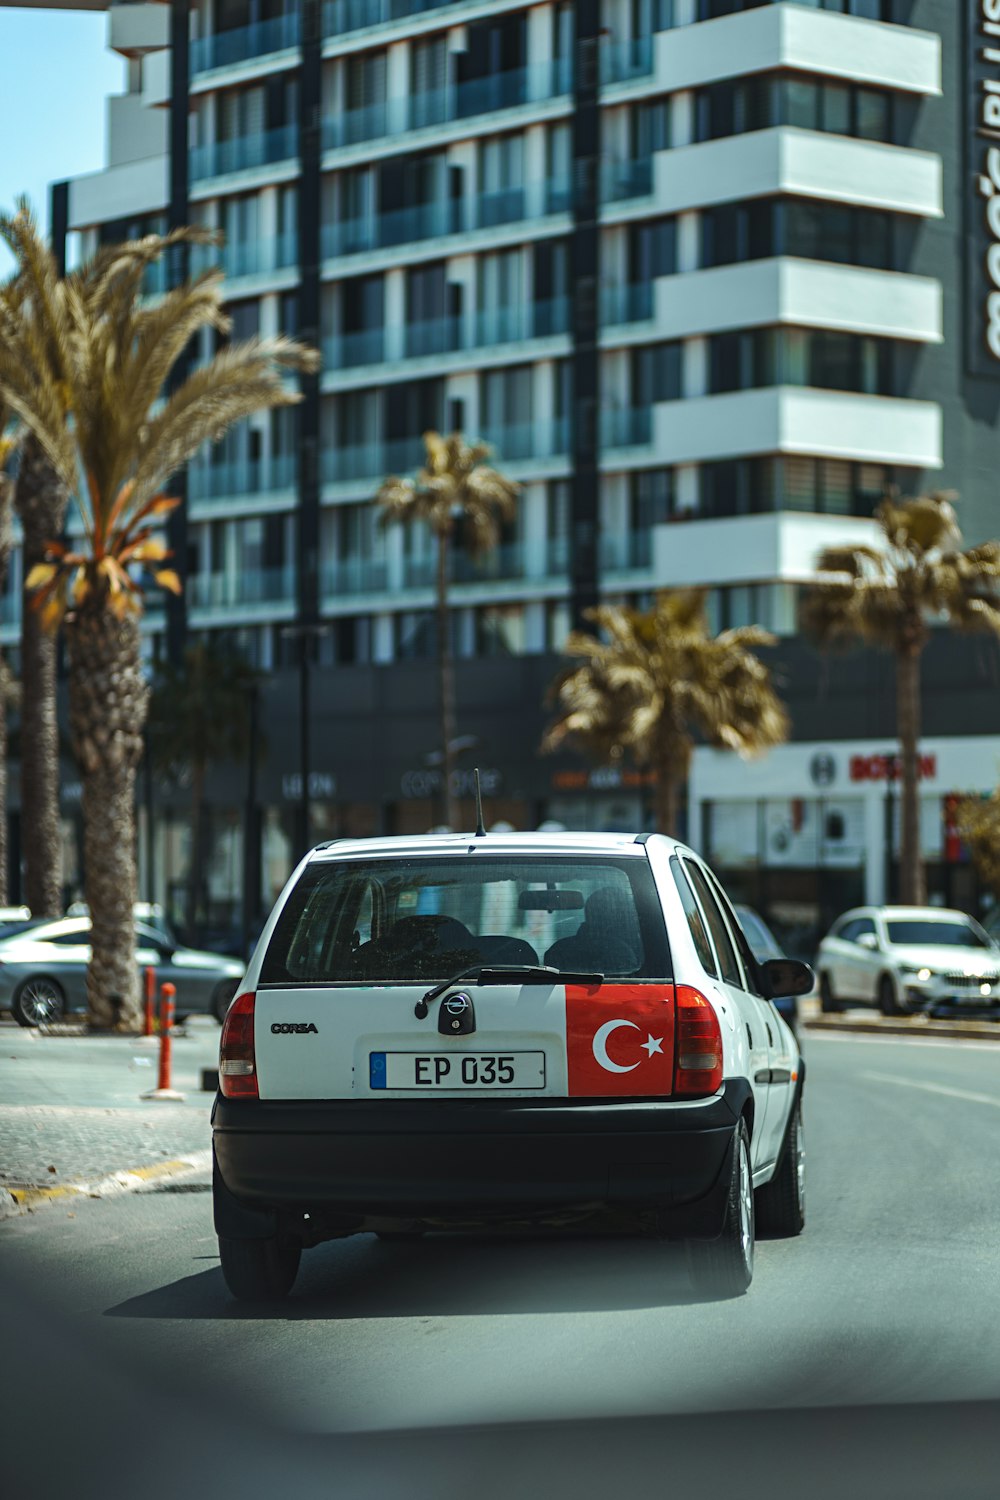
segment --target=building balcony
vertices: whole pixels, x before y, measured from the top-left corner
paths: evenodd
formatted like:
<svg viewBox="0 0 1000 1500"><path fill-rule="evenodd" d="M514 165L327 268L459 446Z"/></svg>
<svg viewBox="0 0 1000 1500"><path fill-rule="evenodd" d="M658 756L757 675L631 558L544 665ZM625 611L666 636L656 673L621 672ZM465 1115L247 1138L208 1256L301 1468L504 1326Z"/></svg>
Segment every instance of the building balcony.
<svg viewBox="0 0 1000 1500"><path fill-rule="evenodd" d="M654 72L654 39L652 35L646 35L619 42L606 42L600 49L600 72L602 85L609 86L651 76Z"/></svg>
<svg viewBox="0 0 1000 1500"><path fill-rule="evenodd" d="M339 112L322 122L322 143L324 151L338 150L431 127L436 127L517 108L532 103L542 103L567 95L571 88L570 66L566 61L555 60L504 71L431 90Z"/></svg>
<svg viewBox="0 0 1000 1500"><path fill-rule="evenodd" d="M653 158L651 155L638 158L603 163L601 174L601 197L604 204L612 204L652 195L654 187L654 173Z"/></svg>
<svg viewBox="0 0 1000 1500"><path fill-rule="evenodd" d="M297 11L289 14L220 32L193 40L190 49L190 64L192 76L218 69L232 67L299 46L301 35L300 15Z"/></svg>
<svg viewBox="0 0 1000 1500"><path fill-rule="evenodd" d="M656 210L671 214L725 202L785 194L882 209L926 217L942 216L942 164L940 156L916 150L787 126L780 126L654 153L653 190Z"/></svg>
<svg viewBox="0 0 1000 1500"><path fill-rule="evenodd" d="M206 504L216 501L224 502L227 509L232 507L234 501L290 492L295 488L297 467L295 455L285 454L266 460L247 460L225 463L191 465L188 471L188 498L191 503Z"/></svg>
<svg viewBox="0 0 1000 1500"><path fill-rule="evenodd" d="M298 134L296 126L288 125L253 135L207 143L192 148L190 155L190 170L192 183L233 173L295 161L298 155Z"/></svg>
<svg viewBox="0 0 1000 1500"><path fill-rule="evenodd" d="M655 282L643 282L634 284L606 285L601 288L601 323L604 328L619 327L653 320L655 313Z"/></svg>
<svg viewBox="0 0 1000 1500"><path fill-rule="evenodd" d="M942 416L940 407L930 402L791 386L779 386L659 403L653 408L652 461L676 464L780 453L933 469L942 467Z"/></svg>
<svg viewBox="0 0 1000 1500"><path fill-rule="evenodd" d="M943 291L938 280L907 274L784 256L694 271L682 277L664 276L649 285L657 338L679 339L744 327L786 325L799 327L833 329L923 343L940 343L943 337Z"/></svg>
<svg viewBox="0 0 1000 1500"><path fill-rule="evenodd" d="M339 598L384 593L389 589L388 563L383 559L376 559L356 557L342 560L333 560L322 563L320 570L320 587L323 597Z"/></svg>
<svg viewBox="0 0 1000 1500"><path fill-rule="evenodd" d="M407 439L369 442L324 450L321 456L321 481L326 486L352 486L373 492L388 475L413 473L424 462L425 450L421 437ZM492 460L498 467L508 469L565 460L569 449L568 420L560 418L551 421L541 420L512 424L484 424L478 435L494 449Z"/></svg>
<svg viewBox="0 0 1000 1500"><path fill-rule="evenodd" d="M270 275L297 267L298 259L297 235L285 234L239 243L227 244L220 249L212 247L197 247L192 257L192 265L198 272L214 265L220 265L228 280Z"/></svg>
<svg viewBox="0 0 1000 1500"><path fill-rule="evenodd" d="M602 450L628 449L649 446L653 437L653 409L650 405L637 407L603 408L600 415Z"/></svg>
<svg viewBox="0 0 1000 1500"><path fill-rule="evenodd" d="M488 350L538 339L561 337L568 332L570 304L567 296L530 303L523 303L508 307L479 310L468 317L449 316L407 323L402 328L402 347L395 351L389 341L399 333L382 327L328 336L321 341L325 372L334 376L341 371L390 363L394 368L402 362Z"/></svg>
<svg viewBox="0 0 1000 1500"><path fill-rule="evenodd" d="M568 179L554 178L540 182L438 202L376 213L326 224L321 230L321 247L323 260L395 249L428 240L454 237L515 224L536 222L539 214L548 215L567 212L571 205L571 186Z"/></svg>
<svg viewBox="0 0 1000 1500"><path fill-rule="evenodd" d="M195 574L187 579L187 601L190 609L211 611L243 606L294 604L295 599L295 575L292 567L273 567L212 574Z"/></svg>

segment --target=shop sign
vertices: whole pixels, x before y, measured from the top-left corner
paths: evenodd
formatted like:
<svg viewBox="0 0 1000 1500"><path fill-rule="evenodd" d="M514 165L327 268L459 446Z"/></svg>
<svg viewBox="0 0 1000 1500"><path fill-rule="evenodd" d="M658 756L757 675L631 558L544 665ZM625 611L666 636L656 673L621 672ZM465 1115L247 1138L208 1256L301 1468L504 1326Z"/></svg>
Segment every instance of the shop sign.
<svg viewBox="0 0 1000 1500"><path fill-rule="evenodd" d="M624 789L635 789L656 784L655 772L616 767L599 767L592 770L567 770L554 773L551 780L553 789L559 791L612 791Z"/></svg>
<svg viewBox="0 0 1000 1500"><path fill-rule="evenodd" d="M1000 0L966 0L967 103L966 146L966 243L967 247L966 288L968 332L967 364L972 375L1000 378Z"/></svg>
<svg viewBox="0 0 1000 1500"><path fill-rule="evenodd" d="M425 799L439 795L442 787L442 771L438 769L420 769L403 772L400 783L401 795L407 799ZM475 797L475 770L464 768L453 771L451 777L452 795L459 797ZM498 796L502 789L502 775L498 768L479 768L481 793L485 798Z"/></svg>
<svg viewBox="0 0 1000 1500"><path fill-rule="evenodd" d="M310 800L332 800L336 796L337 786L336 778L332 773L310 772L308 782ZM302 801L302 777L300 771L282 775L282 794L284 799L290 801Z"/></svg>
<svg viewBox="0 0 1000 1500"><path fill-rule="evenodd" d="M851 756L849 764L849 777L852 782L866 782L899 781L902 776L902 761L900 755L872 754ZM937 756L932 754L918 756L918 780L934 780L937 776Z"/></svg>

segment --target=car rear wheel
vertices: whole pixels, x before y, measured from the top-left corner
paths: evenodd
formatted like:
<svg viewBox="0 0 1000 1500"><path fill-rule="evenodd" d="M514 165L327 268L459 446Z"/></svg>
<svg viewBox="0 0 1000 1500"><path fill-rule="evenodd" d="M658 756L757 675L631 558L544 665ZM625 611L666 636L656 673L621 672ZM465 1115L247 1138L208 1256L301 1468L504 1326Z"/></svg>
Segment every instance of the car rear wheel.
<svg viewBox="0 0 1000 1500"><path fill-rule="evenodd" d="M13 997L11 1008L15 1019L22 1027L33 1027L58 1021L64 1014L66 1007L64 992L56 981L46 976L35 976L23 981L18 987Z"/></svg>
<svg viewBox="0 0 1000 1500"><path fill-rule="evenodd" d="M290 1236L278 1235L256 1239L229 1238L219 1235L219 1247L222 1272L230 1293L239 1301L263 1302L283 1299L291 1289L297 1274L301 1257L301 1244Z"/></svg>
<svg viewBox="0 0 1000 1500"><path fill-rule="evenodd" d="M231 1002L238 990L238 982L233 980L226 980L216 986L212 996L212 1013L221 1025L224 1021Z"/></svg>
<svg viewBox="0 0 1000 1500"><path fill-rule="evenodd" d="M889 1017L896 1016L902 1013L897 997L895 985L891 975L883 974L880 978L878 988L878 1004L881 1015Z"/></svg>
<svg viewBox="0 0 1000 1500"><path fill-rule="evenodd" d="M822 1013L828 1014L837 1012L841 1008L834 994L830 977L825 971L820 976L819 984L821 1008Z"/></svg>
<svg viewBox="0 0 1000 1500"><path fill-rule="evenodd" d="M716 1240L704 1242L693 1241L688 1244L689 1269L695 1288L702 1294L715 1298L733 1298L743 1295L751 1284L753 1274L755 1231L754 1199L748 1137L745 1123L742 1119L733 1135L731 1176L722 1233Z"/></svg>
<svg viewBox="0 0 1000 1500"><path fill-rule="evenodd" d="M802 1232L805 1222L805 1159L800 1106L796 1104L788 1124L782 1158L773 1179L757 1192L755 1203L758 1228L762 1233L776 1237L794 1237Z"/></svg>

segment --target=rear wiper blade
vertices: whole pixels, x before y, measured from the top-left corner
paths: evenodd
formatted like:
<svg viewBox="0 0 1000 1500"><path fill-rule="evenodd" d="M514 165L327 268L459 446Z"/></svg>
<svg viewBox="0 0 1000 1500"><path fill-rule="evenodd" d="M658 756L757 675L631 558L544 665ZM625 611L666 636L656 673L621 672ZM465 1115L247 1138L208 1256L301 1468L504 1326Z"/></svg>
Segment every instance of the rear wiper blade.
<svg viewBox="0 0 1000 1500"><path fill-rule="evenodd" d="M537 965L500 965L479 963L468 967L432 988L415 1005L415 1015L421 1019L427 1017L429 1004L452 986L466 979L475 978L478 986L509 982L534 983L556 982L580 984L594 988L603 982L604 975L596 972L562 970L551 966Z"/></svg>

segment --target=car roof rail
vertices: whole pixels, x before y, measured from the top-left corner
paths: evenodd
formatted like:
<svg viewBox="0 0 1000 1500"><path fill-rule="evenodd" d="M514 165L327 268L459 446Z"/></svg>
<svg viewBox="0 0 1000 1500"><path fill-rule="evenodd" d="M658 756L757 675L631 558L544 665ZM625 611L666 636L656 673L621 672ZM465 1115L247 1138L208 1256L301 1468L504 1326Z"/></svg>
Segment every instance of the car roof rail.
<svg viewBox="0 0 1000 1500"><path fill-rule="evenodd" d="M636 844L645 845L651 834L651 833L647 831L637 835L634 841Z"/></svg>
<svg viewBox="0 0 1000 1500"><path fill-rule="evenodd" d="M333 838L317 844L313 848L313 852L320 850L325 850L343 840L339 838Z"/></svg>

